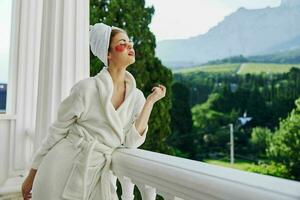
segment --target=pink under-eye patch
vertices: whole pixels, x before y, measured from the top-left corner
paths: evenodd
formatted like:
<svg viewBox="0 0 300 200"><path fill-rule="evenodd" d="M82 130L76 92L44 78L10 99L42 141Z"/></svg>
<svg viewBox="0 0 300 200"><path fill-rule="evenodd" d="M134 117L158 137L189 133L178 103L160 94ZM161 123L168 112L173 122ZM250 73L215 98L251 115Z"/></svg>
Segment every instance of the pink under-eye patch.
<svg viewBox="0 0 300 200"><path fill-rule="evenodd" d="M126 45L122 44L120 44L116 46L115 49L115 50L119 52L123 52L126 48Z"/></svg>

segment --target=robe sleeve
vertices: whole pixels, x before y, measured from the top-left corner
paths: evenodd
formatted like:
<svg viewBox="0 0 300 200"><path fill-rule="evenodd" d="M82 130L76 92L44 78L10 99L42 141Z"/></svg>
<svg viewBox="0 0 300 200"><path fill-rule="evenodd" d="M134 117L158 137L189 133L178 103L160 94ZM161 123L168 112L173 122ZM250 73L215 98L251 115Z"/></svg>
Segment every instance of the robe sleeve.
<svg viewBox="0 0 300 200"><path fill-rule="evenodd" d="M124 146L126 147L133 148L137 148L142 145L145 141L147 132L148 132L148 123L142 134L141 136L140 134L136 128L135 123L136 120L141 112L146 100L142 92L143 91L138 90L139 94L137 99L136 106L134 110L134 118L131 123L130 128L125 133L125 142Z"/></svg>
<svg viewBox="0 0 300 200"><path fill-rule="evenodd" d="M78 89L74 85L71 90L71 94L61 102L58 107L57 118L49 127L47 136L43 139L42 143L34 155L31 164L31 168L38 169L39 166L43 159L52 147L56 144L67 135L68 131L71 126L82 113L84 109L83 102Z"/></svg>

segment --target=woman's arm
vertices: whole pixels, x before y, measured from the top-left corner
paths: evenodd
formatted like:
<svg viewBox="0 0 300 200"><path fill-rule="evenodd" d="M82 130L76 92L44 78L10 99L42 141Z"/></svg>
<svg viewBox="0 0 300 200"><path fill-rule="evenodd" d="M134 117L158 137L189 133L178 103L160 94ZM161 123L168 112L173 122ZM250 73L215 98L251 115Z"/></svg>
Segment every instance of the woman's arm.
<svg viewBox="0 0 300 200"><path fill-rule="evenodd" d="M152 101L148 100L146 100L141 112L139 116L136 120L135 122L135 126L137 130L140 134L142 137L144 133L144 132L147 127L149 118L154 104Z"/></svg>
<svg viewBox="0 0 300 200"><path fill-rule="evenodd" d="M145 98L142 92L141 91L141 95L138 99L137 106L139 111L137 112L138 116L131 126L131 127L128 132L125 133L125 145L123 146L134 148L136 148L140 146L144 143L146 136L147 131L148 133L148 121L150 117L154 103L156 102L165 96L166 90L165 86L160 85L157 87L153 87L152 89L152 93L145 100Z"/></svg>
<svg viewBox="0 0 300 200"><path fill-rule="evenodd" d="M135 123L136 128L140 134L142 137L142 135L144 131L147 127L148 122L154 103L156 102L165 96L166 92L166 90L165 86L159 84L157 87L153 87L152 89L152 93L148 96L140 114Z"/></svg>
<svg viewBox="0 0 300 200"><path fill-rule="evenodd" d="M22 195L24 200L27 200L31 199L32 195L31 192L33 183L35 176L35 175L37 171L36 169L31 169L28 175L24 181L22 185L21 191L22 189Z"/></svg>
<svg viewBox="0 0 300 200"><path fill-rule="evenodd" d="M32 160L31 164L31 168L37 169L45 156L53 146L66 136L70 127L80 116L84 109L83 101L81 99L80 92L77 87L73 86L70 95L63 100L58 107L57 118L49 127L47 136L43 139L42 143L39 148L35 153Z"/></svg>
<svg viewBox="0 0 300 200"><path fill-rule="evenodd" d="M71 90L71 94L63 100L60 104L58 108L57 117L56 121L49 126L49 131L46 137L44 138L42 143L39 148L35 153L31 162L31 168L29 173L22 185L22 194L24 200L31 199L31 192L36 173L39 166L45 156L54 145L67 135L68 130L71 125L75 122L77 118L79 118L84 109L83 101L82 101L78 90L74 85Z"/></svg>

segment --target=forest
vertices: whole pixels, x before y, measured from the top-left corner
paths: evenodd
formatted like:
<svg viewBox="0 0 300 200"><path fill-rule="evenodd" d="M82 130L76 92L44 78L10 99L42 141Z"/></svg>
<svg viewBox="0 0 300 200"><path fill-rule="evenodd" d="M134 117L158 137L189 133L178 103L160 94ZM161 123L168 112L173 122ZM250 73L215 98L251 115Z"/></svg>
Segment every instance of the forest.
<svg viewBox="0 0 300 200"><path fill-rule="evenodd" d="M172 101L172 137L169 137L170 145L178 147L183 155L191 159L198 160L215 159L220 160L228 158L229 154L229 124L233 123L235 127L234 132L235 153L237 158L255 163L256 165L249 167L247 170L265 174L300 180L300 144L300 69L297 67L291 67L289 71L285 73L260 73L246 74L206 72L201 71L188 73L175 73L172 88L173 96ZM252 119L243 125L239 119L245 114Z"/></svg>

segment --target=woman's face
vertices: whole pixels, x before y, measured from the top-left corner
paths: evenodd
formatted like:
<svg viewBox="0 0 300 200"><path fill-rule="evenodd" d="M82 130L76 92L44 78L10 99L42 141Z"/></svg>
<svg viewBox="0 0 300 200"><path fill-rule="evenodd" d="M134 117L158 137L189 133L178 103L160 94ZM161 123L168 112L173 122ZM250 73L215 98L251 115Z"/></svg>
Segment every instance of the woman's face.
<svg viewBox="0 0 300 200"><path fill-rule="evenodd" d="M123 65L127 66L134 63L135 61L135 52L133 48L133 44L130 40L127 34L120 32L114 36L110 45L110 51L108 54L108 58L110 63L114 63L116 65Z"/></svg>

